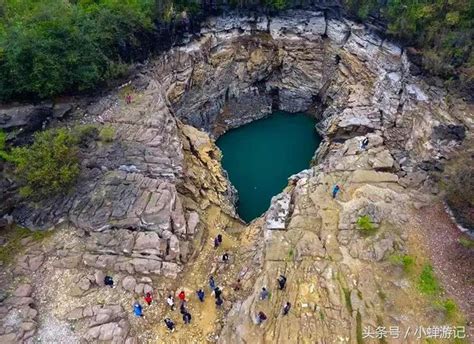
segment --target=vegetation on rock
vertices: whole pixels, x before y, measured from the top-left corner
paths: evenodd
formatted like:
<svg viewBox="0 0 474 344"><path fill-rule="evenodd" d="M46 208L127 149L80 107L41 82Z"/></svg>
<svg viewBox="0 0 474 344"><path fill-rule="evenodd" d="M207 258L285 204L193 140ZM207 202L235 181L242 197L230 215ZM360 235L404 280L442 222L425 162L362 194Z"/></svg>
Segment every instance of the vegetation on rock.
<svg viewBox="0 0 474 344"><path fill-rule="evenodd" d="M415 258L410 255L406 254L394 254L389 257L389 259L393 264L402 266L404 270L404 271L408 273L411 272L414 266L415 262Z"/></svg>
<svg viewBox="0 0 474 344"><path fill-rule="evenodd" d="M373 234L376 230L376 228L372 222L372 220L369 215L363 215L358 218L356 224L358 230L362 233L366 235L368 235Z"/></svg>
<svg viewBox="0 0 474 344"><path fill-rule="evenodd" d="M33 1L4 0L0 2L0 100L43 98L49 98L60 94L92 90L109 79L120 76L127 72L129 63L145 58L164 41L169 40L175 24L188 26L190 13L200 18L224 6L275 11L302 5L294 0L234 0L212 3L201 0L166 0L162 1L146 0L89 0L69 1L55 0ZM423 48L423 64L426 69L447 78L459 75L463 83L473 83L474 73L473 43L474 2L465 0L441 1L404 1L396 0L385 2L374 1L344 0L343 4L349 12L364 20L375 17L387 24L387 32L403 41Z"/></svg>
<svg viewBox="0 0 474 344"><path fill-rule="evenodd" d="M349 11L360 19L365 20L370 17L374 17L387 24L387 33L399 39L406 45L413 45L421 48L422 64L427 71L446 78L455 78L459 77L461 82L468 83L472 86L474 82L474 63L473 46L474 24L474 2L466 0L405 1L395 0L383 2L372 0L367 1L355 0L343 0Z"/></svg>
<svg viewBox="0 0 474 344"><path fill-rule="evenodd" d="M74 135L66 129L52 129L39 132L34 135L34 141L31 145L22 147L14 147L8 155L8 160L14 164L15 168L15 174L22 185L20 192L24 197L41 198L65 192L74 184L79 174L78 143L78 137Z"/></svg>
<svg viewBox="0 0 474 344"><path fill-rule="evenodd" d="M113 127L109 126L105 126L99 130L99 137L101 141L105 143L112 142L114 139L115 135L115 131Z"/></svg>
<svg viewBox="0 0 474 344"><path fill-rule="evenodd" d="M438 281L434 273L432 265L425 264L419 276L418 281L418 287L421 293L428 295L435 295L439 293L441 289Z"/></svg>
<svg viewBox="0 0 474 344"><path fill-rule="evenodd" d="M23 247L22 242L23 239L30 238L35 241L39 241L53 234L53 231L37 231L33 232L28 229L19 226L15 226L8 230L4 235L5 241L6 239L6 244L0 246L0 261L4 264L10 263L15 256Z"/></svg>

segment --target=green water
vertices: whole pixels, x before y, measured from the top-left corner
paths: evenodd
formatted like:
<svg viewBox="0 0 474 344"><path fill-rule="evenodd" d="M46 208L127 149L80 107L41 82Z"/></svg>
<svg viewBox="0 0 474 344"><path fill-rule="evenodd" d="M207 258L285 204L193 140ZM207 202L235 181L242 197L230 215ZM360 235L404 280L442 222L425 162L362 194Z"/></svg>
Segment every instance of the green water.
<svg viewBox="0 0 474 344"><path fill-rule="evenodd" d="M238 191L239 196L238 213L244 221L249 222L260 215L268 209L272 197L281 192L286 185L289 176L309 167L310 161L321 140L314 128L315 120L308 115L300 114L291 114L279 111L264 119L256 121L228 132L216 141L223 154L222 162L224 169L228 172L231 183L235 186Z"/></svg>

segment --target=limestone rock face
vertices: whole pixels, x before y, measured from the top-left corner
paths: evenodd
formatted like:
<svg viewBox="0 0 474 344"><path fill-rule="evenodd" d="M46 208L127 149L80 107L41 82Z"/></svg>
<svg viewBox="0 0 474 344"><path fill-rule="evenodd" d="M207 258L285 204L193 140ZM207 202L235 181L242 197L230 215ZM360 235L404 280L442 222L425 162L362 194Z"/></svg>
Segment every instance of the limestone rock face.
<svg viewBox="0 0 474 344"><path fill-rule="evenodd" d="M285 230L286 226L291 209L290 206L290 195L283 193L272 198L270 207L266 215L266 228L272 230Z"/></svg>
<svg viewBox="0 0 474 344"><path fill-rule="evenodd" d="M76 233L48 247L30 249L18 257L12 271L24 277L46 269L52 282L56 268L73 286L79 304L62 311L65 321L75 323L87 342L140 343L134 335L144 329L142 323L132 321L110 290L122 290L121 304L131 305L130 295L148 292L167 293L171 283L184 281L197 286L212 273L243 277L242 293L224 300L223 311L215 313L207 333L196 341L216 340L222 343L291 343L356 342L360 327L389 324L403 328L434 319L436 311L411 307L418 302L405 289L411 285L400 270L386 262L390 254L407 251L406 215L419 193L436 192L436 185L429 172L443 167L443 163L472 132L472 109L460 100L452 101L445 90L411 74L407 53L361 24L334 18L323 11L290 11L278 17L232 15L208 19L196 39L176 47L150 62L127 86L74 108L71 115L84 121L114 127L115 141L83 152L80 180L71 194L41 202L40 206L18 204L13 213L16 222L33 229L44 229L66 221ZM229 264L214 260L208 244L219 231L239 233L234 205L238 197L220 164L221 153L212 140L230 129L269 115L274 108L292 112L311 112L321 119L316 128L324 139L314 156L311 167L290 177L288 187L272 199L269 211L240 234L226 237L232 258ZM0 342L25 341L36 334L36 293L42 291L27 284L18 287L0 306ZM0 111L0 126L20 125L33 117L38 109L28 106L12 117L16 110ZM276 278L282 273L289 279L285 290L277 290ZM260 310L271 316L262 326L256 326L256 315ZM270 300L259 300L261 286L268 286L272 293ZM116 289L103 287L105 273L113 275ZM368 235L357 221L364 216L371 219ZM123 91L133 89L133 103L124 102ZM293 307L287 316L281 315L281 306L290 301ZM330 193L336 183L342 188L334 199ZM190 263L202 276L183 266ZM231 284L223 278L226 294ZM366 147L360 146L365 137L370 141ZM58 116L70 110L57 108ZM156 308L156 319L165 314ZM155 331L148 338L158 338Z"/></svg>

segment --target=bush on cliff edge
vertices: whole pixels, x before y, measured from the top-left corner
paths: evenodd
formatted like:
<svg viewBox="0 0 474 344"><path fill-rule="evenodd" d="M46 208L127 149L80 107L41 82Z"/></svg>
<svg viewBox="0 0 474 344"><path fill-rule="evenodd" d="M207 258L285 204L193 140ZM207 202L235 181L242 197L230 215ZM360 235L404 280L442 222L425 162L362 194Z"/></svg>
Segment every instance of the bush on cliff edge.
<svg viewBox="0 0 474 344"><path fill-rule="evenodd" d="M66 129L52 129L40 132L34 134L34 142L29 146L19 147L13 148L9 154L9 160L15 165L15 174L22 185L20 189L20 194L25 197L36 199L44 198L50 196L67 192L76 181L80 171L78 155L78 138Z"/></svg>

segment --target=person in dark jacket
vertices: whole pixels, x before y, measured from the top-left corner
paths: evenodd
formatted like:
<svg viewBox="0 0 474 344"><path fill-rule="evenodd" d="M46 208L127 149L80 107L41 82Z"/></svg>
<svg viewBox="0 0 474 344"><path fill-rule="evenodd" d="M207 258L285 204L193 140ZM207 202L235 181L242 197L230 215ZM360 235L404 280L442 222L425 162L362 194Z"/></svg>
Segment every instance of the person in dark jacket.
<svg viewBox="0 0 474 344"><path fill-rule="evenodd" d="M209 280L209 286L211 290L211 291L215 289L216 287L215 281L212 275L211 277L210 275Z"/></svg>
<svg viewBox="0 0 474 344"><path fill-rule="evenodd" d="M266 314L261 311L257 314L257 324L262 324L267 318Z"/></svg>
<svg viewBox="0 0 474 344"><path fill-rule="evenodd" d="M367 147L369 143L369 139L366 137L365 136L361 143L361 146L360 146L362 150L365 150Z"/></svg>
<svg viewBox="0 0 474 344"><path fill-rule="evenodd" d="M216 304L216 306L220 307L223 303L223 302L222 298L218 297L220 298L217 298L215 302Z"/></svg>
<svg viewBox="0 0 474 344"><path fill-rule="evenodd" d="M174 322L169 318L165 318L167 319L164 319L164 321L168 329L172 332L175 330L175 326Z"/></svg>
<svg viewBox="0 0 474 344"><path fill-rule="evenodd" d="M187 308L187 304L184 300L182 303L181 301L180 309L180 313L183 314L187 313L188 312Z"/></svg>
<svg viewBox="0 0 474 344"><path fill-rule="evenodd" d="M112 277L107 275L107 276L104 277L104 283L106 286L110 286L112 289L114 286L114 282Z"/></svg>
<svg viewBox="0 0 474 344"><path fill-rule="evenodd" d="M216 299L220 298L221 294L222 294L222 290L218 287L217 286L214 290L214 294Z"/></svg>
<svg viewBox="0 0 474 344"><path fill-rule="evenodd" d="M277 279L280 291L281 290L283 290L285 288L287 279L284 275L280 275L278 279Z"/></svg>
<svg viewBox="0 0 474 344"><path fill-rule="evenodd" d="M229 255L226 251L226 253L224 253L222 257L222 261L225 263L229 261Z"/></svg>
<svg viewBox="0 0 474 344"><path fill-rule="evenodd" d="M205 293L204 292L202 289L200 289L196 292L198 297L201 302L204 302Z"/></svg>
<svg viewBox="0 0 474 344"><path fill-rule="evenodd" d="M287 302L283 308L282 313L284 316L288 315L289 312L291 308L291 306L290 302Z"/></svg>
<svg viewBox="0 0 474 344"><path fill-rule="evenodd" d="M263 287L260 293L260 299L263 300L267 299L269 295L269 294L268 290L264 287Z"/></svg>
<svg viewBox="0 0 474 344"><path fill-rule="evenodd" d="M190 324L192 318L190 313L188 312L187 312L183 314L183 320L185 324Z"/></svg>

